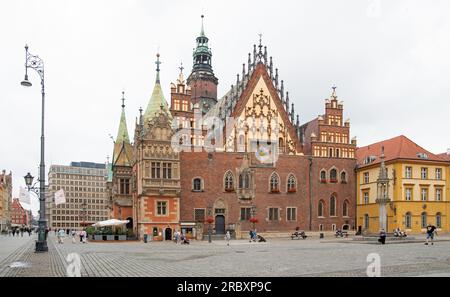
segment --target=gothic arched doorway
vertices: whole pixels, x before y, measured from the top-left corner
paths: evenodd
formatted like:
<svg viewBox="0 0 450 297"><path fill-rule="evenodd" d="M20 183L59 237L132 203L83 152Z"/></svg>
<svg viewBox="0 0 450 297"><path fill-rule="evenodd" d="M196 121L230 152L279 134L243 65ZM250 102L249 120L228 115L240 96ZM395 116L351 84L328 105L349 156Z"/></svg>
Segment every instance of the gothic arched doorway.
<svg viewBox="0 0 450 297"><path fill-rule="evenodd" d="M165 229L164 238L166 240L172 240L172 230L171 228L167 228Z"/></svg>
<svg viewBox="0 0 450 297"><path fill-rule="evenodd" d="M133 218L129 217L125 220L127 220L130 221L126 224L126 228L129 230L132 230L133 228Z"/></svg>
<svg viewBox="0 0 450 297"><path fill-rule="evenodd" d="M215 230L216 234L225 234L225 217L222 215L217 215L215 218Z"/></svg>

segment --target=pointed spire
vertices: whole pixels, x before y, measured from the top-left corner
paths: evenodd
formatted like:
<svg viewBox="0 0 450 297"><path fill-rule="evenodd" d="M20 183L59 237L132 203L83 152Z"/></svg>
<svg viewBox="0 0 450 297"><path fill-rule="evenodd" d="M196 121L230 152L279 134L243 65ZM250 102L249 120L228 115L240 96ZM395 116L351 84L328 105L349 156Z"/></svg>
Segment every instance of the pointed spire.
<svg viewBox="0 0 450 297"><path fill-rule="evenodd" d="M289 113L289 92L286 92L286 98L285 107L287 112Z"/></svg>
<svg viewBox="0 0 450 297"><path fill-rule="evenodd" d="M299 120L299 116L297 113L296 120L296 126L299 127L300 125L298 124L300 124Z"/></svg>
<svg viewBox="0 0 450 297"><path fill-rule="evenodd" d="M204 28L204 22L203 24L204 15L201 15L201 30L200 35L201 37L205 37Z"/></svg>
<svg viewBox="0 0 450 297"><path fill-rule="evenodd" d="M273 64L272 55L270 58L269 70L270 78L273 79Z"/></svg>
<svg viewBox="0 0 450 297"><path fill-rule="evenodd" d="M264 55L263 53L264 64L267 65L267 46L264 46Z"/></svg>
<svg viewBox="0 0 450 297"><path fill-rule="evenodd" d="M284 82L285 81L281 80L280 95L280 99L283 103L284 101Z"/></svg>
<svg viewBox="0 0 450 297"><path fill-rule="evenodd" d="M251 69L251 53L248 53L248 72L247 70L248 74L249 75L250 75Z"/></svg>
<svg viewBox="0 0 450 297"><path fill-rule="evenodd" d="M257 67L256 66L256 55L257 57L256 48L256 44L254 44L253 57L253 68Z"/></svg>
<svg viewBox="0 0 450 297"><path fill-rule="evenodd" d="M156 83L159 84L160 82L160 65L161 63L159 59L160 55L161 54L157 53L157 61L155 63L157 66L156 70L157 72L156 79Z"/></svg>
<svg viewBox="0 0 450 297"><path fill-rule="evenodd" d="M245 78L245 63L243 63L242 75L242 79L244 82Z"/></svg>
<svg viewBox="0 0 450 297"><path fill-rule="evenodd" d="M151 97L144 115L144 121L146 122L151 119L162 109L168 116L171 121L172 117L168 108L168 104L165 99L163 93L160 82L160 67L161 62L159 60L160 55L158 52L157 57L157 62L156 60L157 67L156 72L157 70L157 76L156 81Z"/></svg>
<svg viewBox="0 0 450 297"><path fill-rule="evenodd" d="M259 40L259 47L258 45L259 49L259 54L258 52L259 56L263 57L262 56L263 54L262 51L263 46L262 45L262 34L259 34L260 39Z"/></svg>
<svg viewBox="0 0 450 297"><path fill-rule="evenodd" d="M237 74L237 78L236 87L239 88L240 78L239 79L239 74Z"/></svg>
<svg viewBox="0 0 450 297"><path fill-rule="evenodd" d="M295 111L294 107L294 103L292 103L291 106L291 115L290 113L291 117L291 121L293 124L294 120L294 115Z"/></svg>
<svg viewBox="0 0 450 297"><path fill-rule="evenodd" d="M275 87L278 88L278 68L276 68L275 71Z"/></svg>
<svg viewBox="0 0 450 297"><path fill-rule="evenodd" d="M126 121L125 110L125 102L124 104L125 99L124 95L124 91L122 91L122 97L121 99L122 103L121 108L122 106L121 116L120 120L118 133L116 139L116 143L120 143L124 142L129 143L129 138Z"/></svg>

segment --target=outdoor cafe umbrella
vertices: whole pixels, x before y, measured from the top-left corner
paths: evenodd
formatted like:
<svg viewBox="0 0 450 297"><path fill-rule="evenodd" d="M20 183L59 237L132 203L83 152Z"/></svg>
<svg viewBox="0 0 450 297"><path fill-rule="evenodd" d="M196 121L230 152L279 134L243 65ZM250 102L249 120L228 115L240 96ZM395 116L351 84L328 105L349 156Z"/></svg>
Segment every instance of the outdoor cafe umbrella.
<svg viewBox="0 0 450 297"><path fill-rule="evenodd" d="M92 224L92 226L97 227L117 226L119 226L124 225L130 222L128 221L130 220L125 220L109 219L111 220L101 221L94 224Z"/></svg>

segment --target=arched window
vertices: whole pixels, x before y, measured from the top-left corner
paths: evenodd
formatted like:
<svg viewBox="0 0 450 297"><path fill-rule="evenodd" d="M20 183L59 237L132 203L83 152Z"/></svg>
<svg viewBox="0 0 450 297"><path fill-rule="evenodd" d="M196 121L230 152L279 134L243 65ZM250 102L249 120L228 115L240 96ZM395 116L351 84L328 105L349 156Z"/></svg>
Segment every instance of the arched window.
<svg viewBox="0 0 450 297"><path fill-rule="evenodd" d="M330 216L336 216L336 200L335 196L331 196L330 199Z"/></svg>
<svg viewBox="0 0 450 297"><path fill-rule="evenodd" d="M225 191L233 191L234 189L234 180L233 175L231 171L228 171L225 173L224 184Z"/></svg>
<svg viewBox="0 0 450 297"><path fill-rule="evenodd" d="M202 179L200 178L194 178L193 181L193 191L201 191L202 189Z"/></svg>
<svg viewBox="0 0 450 297"><path fill-rule="evenodd" d="M343 204L343 215L344 217L348 217L348 212L349 214L348 208L349 204L347 200L345 200Z"/></svg>
<svg viewBox="0 0 450 297"><path fill-rule="evenodd" d="M441 228L441 214L439 211L436 215L436 226L437 228Z"/></svg>
<svg viewBox="0 0 450 297"><path fill-rule="evenodd" d="M246 171L239 175L239 188L242 189L249 189L250 187L250 173Z"/></svg>
<svg viewBox="0 0 450 297"><path fill-rule="evenodd" d="M324 183L326 182L326 172L325 170L321 170L320 175L320 181Z"/></svg>
<svg viewBox="0 0 450 297"><path fill-rule="evenodd" d="M273 192L279 192L279 179L278 175L275 172L271 175L270 180L270 191Z"/></svg>
<svg viewBox="0 0 450 297"><path fill-rule="evenodd" d="M337 170L333 168L333 169L330 170L330 182L337 182Z"/></svg>
<svg viewBox="0 0 450 297"><path fill-rule="evenodd" d="M290 192L296 192L296 179L294 175L292 174L290 174L287 181L287 191Z"/></svg>
<svg viewBox="0 0 450 297"><path fill-rule="evenodd" d="M369 216L370 215L366 214L364 216L364 229L369 229Z"/></svg>
<svg viewBox="0 0 450 297"><path fill-rule="evenodd" d="M407 229L411 229L412 223L412 219L410 211L409 213L408 211L405 215L405 228Z"/></svg>
<svg viewBox="0 0 450 297"><path fill-rule="evenodd" d="M421 226L422 228L426 228L427 226L427 214L426 212L422 212L421 217Z"/></svg>
<svg viewBox="0 0 450 297"><path fill-rule="evenodd" d="M324 203L323 201L319 201L318 208L318 217L323 217L324 211Z"/></svg>
<svg viewBox="0 0 450 297"><path fill-rule="evenodd" d="M346 173L347 172L343 171L341 173L341 183L347 183L347 178Z"/></svg>

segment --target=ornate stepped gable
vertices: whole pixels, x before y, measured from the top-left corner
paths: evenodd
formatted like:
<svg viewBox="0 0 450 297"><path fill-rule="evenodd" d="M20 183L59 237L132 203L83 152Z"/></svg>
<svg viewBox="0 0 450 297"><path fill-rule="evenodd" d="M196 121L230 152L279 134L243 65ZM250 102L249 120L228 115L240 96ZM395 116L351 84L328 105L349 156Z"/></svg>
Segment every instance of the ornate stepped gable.
<svg viewBox="0 0 450 297"><path fill-rule="evenodd" d="M225 151L245 151L251 148L251 141L268 141L273 144L278 144L280 150L288 154L302 154L302 148L300 142L299 116L295 116L294 103L289 109L289 92L285 94L283 79L279 85L278 69L273 70L273 59L267 60L267 46L263 47L260 39L259 51L254 47L252 60L249 52L247 68L243 63L242 76L237 75L236 85L232 85L231 88L205 116L207 124L216 118L225 123L227 117L232 117L235 122L234 126L225 128L230 130L227 140L224 133L223 143ZM213 133L209 133L209 137L214 137Z"/></svg>
<svg viewBox="0 0 450 297"><path fill-rule="evenodd" d="M339 158L355 158L356 144L356 138L350 139L350 121L347 119L344 123L343 118L343 102L338 100L338 97L336 93L336 87L334 87L329 99L325 99L325 114L319 116L315 119L302 125L300 128L301 138L305 154L316 157Z"/></svg>

